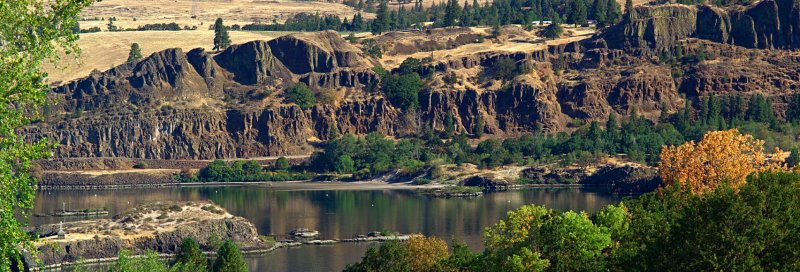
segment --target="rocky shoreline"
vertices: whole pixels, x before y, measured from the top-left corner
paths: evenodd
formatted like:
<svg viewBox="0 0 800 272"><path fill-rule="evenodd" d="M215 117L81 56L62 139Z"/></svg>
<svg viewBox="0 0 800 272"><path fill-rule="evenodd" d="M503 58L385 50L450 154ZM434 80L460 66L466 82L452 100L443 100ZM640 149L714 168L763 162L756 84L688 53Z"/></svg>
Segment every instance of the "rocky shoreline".
<svg viewBox="0 0 800 272"><path fill-rule="evenodd" d="M39 266L29 257L26 262L31 267L47 267L86 260L103 260L116 258L120 251L126 250L135 255L151 250L161 254L175 254L183 238L192 237L205 249L211 249L216 241L232 241L244 250L256 250L270 248L269 244L260 238L254 225L244 218L233 216L218 206L210 202L158 202L141 206L117 215L109 219L97 219L39 226L30 232L40 237L34 244L38 252Z"/></svg>
<svg viewBox="0 0 800 272"><path fill-rule="evenodd" d="M37 271L73 266L79 264L101 264L115 261L122 250L129 251L134 258L140 256L146 251L153 251L160 257L166 259L173 258L178 251L178 247L184 238L190 237L198 242L206 255L215 256L214 243L229 240L238 245L244 254L265 254L281 248L303 246L369 242L403 241L415 236L407 234L382 234L363 235L353 238L331 239L310 239L275 241L259 235L254 225L245 219L231 215L220 207L210 202L158 202L137 207L108 219L99 219L39 226L29 232L40 237L34 244L38 252L38 264L32 256L26 256L25 263L30 270Z"/></svg>

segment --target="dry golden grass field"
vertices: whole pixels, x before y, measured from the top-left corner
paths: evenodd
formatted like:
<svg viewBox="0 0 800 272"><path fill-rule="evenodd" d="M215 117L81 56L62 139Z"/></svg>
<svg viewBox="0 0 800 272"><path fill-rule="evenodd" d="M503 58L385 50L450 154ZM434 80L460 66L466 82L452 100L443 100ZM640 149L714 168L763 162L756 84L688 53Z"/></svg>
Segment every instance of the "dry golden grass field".
<svg viewBox="0 0 800 272"><path fill-rule="evenodd" d="M96 2L81 13L81 17L86 20L81 22L81 28L88 28L97 26L105 30L109 17L114 17L118 20L114 24L119 27L126 28L134 28L145 24L158 23L177 23L182 26L187 25L206 29L218 18L223 18L227 25L238 24L247 24L255 22L270 23L274 21L282 22L295 14L304 12L309 13L331 14L351 18L356 12L353 8L339 3L331 2L276 0L197 0L197 18L192 18L193 0L104 0L100 2ZM371 14L365 17L371 18Z"/></svg>
<svg viewBox="0 0 800 272"><path fill-rule="evenodd" d="M127 59L131 44L135 42L140 44L143 56L147 56L155 52L170 48L180 48L186 51L200 47L210 50L213 48L213 31L207 30L197 30L193 31L144 31L83 33L78 43L83 52L78 60L68 56L63 58L57 66L47 65L49 83L63 82L87 76L94 68L102 71L124 63ZM269 40L288 33L284 32L260 32L230 31L231 40L234 44L257 40Z"/></svg>

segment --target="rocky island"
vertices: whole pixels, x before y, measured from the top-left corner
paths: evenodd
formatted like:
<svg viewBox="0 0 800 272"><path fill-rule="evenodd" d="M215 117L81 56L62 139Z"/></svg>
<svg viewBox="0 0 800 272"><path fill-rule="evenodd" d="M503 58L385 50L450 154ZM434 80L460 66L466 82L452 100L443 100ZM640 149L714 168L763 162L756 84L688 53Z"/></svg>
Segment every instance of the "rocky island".
<svg viewBox="0 0 800 272"><path fill-rule="evenodd" d="M33 231L41 237L35 243L41 265L45 268L73 264L81 260L88 262L105 262L115 259L123 249L137 255L149 250L162 254L175 254L183 239L189 237L197 241L202 249L209 250L222 241L232 241L244 251L266 250L273 245L260 237L254 225L244 218L233 216L220 207L210 202L160 202L141 206L117 215L109 219L98 219L39 226ZM58 234L63 230L63 238Z"/></svg>

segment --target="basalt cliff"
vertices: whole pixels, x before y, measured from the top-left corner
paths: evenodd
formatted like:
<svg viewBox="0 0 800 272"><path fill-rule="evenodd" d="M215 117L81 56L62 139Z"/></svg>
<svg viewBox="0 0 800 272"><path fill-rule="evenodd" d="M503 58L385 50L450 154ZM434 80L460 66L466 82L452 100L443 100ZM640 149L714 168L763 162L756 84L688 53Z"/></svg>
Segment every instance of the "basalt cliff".
<svg viewBox="0 0 800 272"><path fill-rule="evenodd" d="M771 99L777 115L783 117L787 100L797 91L800 78L800 54L790 50L800 48L800 0L760 1L750 6L725 9L707 6L660 5L636 7L629 18L587 39L561 43L545 42L539 50L481 50L448 54L423 61L424 70L429 72L416 110L400 110L375 89L380 79L374 68L383 60L366 55L359 46L347 42L336 32L294 34L267 41L257 41L231 46L222 52L168 50L54 88L49 95L46 120L26 127L24 133L32 140L46 138L59 144L54 156L61 158L84 157L117 157L151 159L195 159L238 158L311 153L315 145L335 134L378 132L395 137L416 133L423 125L443 131L446 116L452 116L456 132L476 133L480 127L487 136L502 137L537 131L564 131L588 120L605 120L611 114L626 116L634 110L655 121L662 110L669 112L680 109L688 98L691 102L709 94L765 95ZM375 39L391 54L418 55L439 50L451 50L483 44L469 28L445 31L393 33ZM307 109L286 101L285 90L301 81L316 92L318 104ZM495 79L484 76L501 59L509 59L526 70L512 79ZM689 56L703 53L702 60L669 64L662 61L662 56ZM506 26L501 34L509 37L522 29ZM412 42L401 43L401 36Z"/></svg>

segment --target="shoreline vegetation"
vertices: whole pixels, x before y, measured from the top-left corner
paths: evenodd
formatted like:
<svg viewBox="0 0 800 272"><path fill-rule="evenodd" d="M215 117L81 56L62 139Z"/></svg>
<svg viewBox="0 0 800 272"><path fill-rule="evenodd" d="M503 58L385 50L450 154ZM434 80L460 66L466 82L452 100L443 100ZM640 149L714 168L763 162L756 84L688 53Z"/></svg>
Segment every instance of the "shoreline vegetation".
<svg viewBox="0 0 800 272"><path fill-rule="evenodd" d="M230 214L222 208L210 202L157 202L138 206L118 214L110 219L95 219L59 224L48 224L30 230L31 234L40 237L35 243L41 263L28 266L34 271L44 271L68 267L75 268L84 267L88 264L109 264L112 268L126 262L146 262L161 259L170 259L169 263L161 261L161 265L168 264L174 267L185 261L187 243L193 243L196 259L205 260L209 257L219 256L227 243L241 254L254 255L269 253L281 248L304 246L329 245L344 243L366 243L396 241L405 241L420 234L401 234L386 230L372 232L347 238L290 238L276 241L276 236L259 235L252 222ZM179 271L196 271L183 266ZM32 264L34 259L26 258L26 264ZM204 260L200 264L207 264Z"/></svg>

